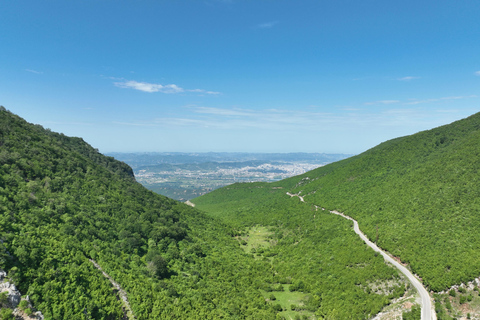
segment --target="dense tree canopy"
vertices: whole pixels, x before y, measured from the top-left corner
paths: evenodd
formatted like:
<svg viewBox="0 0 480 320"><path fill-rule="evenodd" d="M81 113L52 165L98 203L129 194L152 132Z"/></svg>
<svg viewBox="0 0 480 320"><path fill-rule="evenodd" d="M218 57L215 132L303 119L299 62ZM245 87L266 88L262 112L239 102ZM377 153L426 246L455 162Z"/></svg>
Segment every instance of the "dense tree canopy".
<svg viewBox="0 0 480 320"><path fill-rule="evenodd" d="M302 192L307 202L342 211L358 220L362 229L371 239L375 239L377 225L379 230L379 245L404 261L423 279L425 284L435 291L441 291L453 285L468 281L480 275L480 260L476 258L480 249L480 222L478 218L480 211L480 190L478 186L478 174L480 170L480 113L468 118L442 127L386 142L358 156L326 166L283 182L291 187L291 192Z"/></svg>
<svg viewBox="0 0 480 320"><path fill-rule="evenodd" d="M118 319L123 317L122 304L110 282L89 260L94 260L126 291L135 316L140 319L278 319L287 311L276 296L298 292L302 294L302 303L288 307L304 317L332 319L365 319L378 312L394 298L403 295L405 285L396 271L388 266L351 231L351 222L328 213L328 209L338 209L357 219L361 227L371 239L375 239L377 225L379 230L378 244L409 264L431 289L438 291L480 275L480 262L476 257L480 247L480 237L478 233L479 193L476 183L479 169L480 114L447 126L386 142L362 154L280 182L268 183L234 184L193 200L201 211L148 191L135 181L131 170L126 164L104 156L79 138L71 138L31 124L1 107L0 117L0 267L17 286L48 319ZM252 227L259 225L268 230L267 246L248 244ZM300 193L307 203L288 196L287 192Z"/></svg>
<svg viewBox="0 0 480 320"><path fill-rule="evenodd" d="M46 319L120 319L123 315L122 307L111 284L88 259L93 259L126 290L131 305L137 319L204 319L227 318L252 319L275 319L276 311L265 301L257 287L270 267L268 263L255 260L242 251L232 236L231 228L183 204L153 193L135 182L131 169L125 164L100 154L81 139L67 137L28 123L3 108L0 112L0 237L0 268L8 271L9 279L14 282L23 294L28 294L35 307L43 312Z"/></svg>
<svg viewBox="0 0 480 320"><path fill-rule="evenodd" d="M340 217L301 202L297 197L292 198L285 194L287 190L277 184L258 183L232 185L192 200L198 207L213 216L218 217L239 228L259 224L267 226L272 233L271 240L274 245L262 251L261 256L270 257L274 276L269 285L273 291L277 283L291 282L289 291L301 291L309 294L305 302L305 308L315 313L318 318L337 319L366 319L377 313L395 297L403 295L405 286L395 269L386 265L381 255L376 255L352 230L351 222ZM374 289L383 286L387 287L385 291Z"/></svg>

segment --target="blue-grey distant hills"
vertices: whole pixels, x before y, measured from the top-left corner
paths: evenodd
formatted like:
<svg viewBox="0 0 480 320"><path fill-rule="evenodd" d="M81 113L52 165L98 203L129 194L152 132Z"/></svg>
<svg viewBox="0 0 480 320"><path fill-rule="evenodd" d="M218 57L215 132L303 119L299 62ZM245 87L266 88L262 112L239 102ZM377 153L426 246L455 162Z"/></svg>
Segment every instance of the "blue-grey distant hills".
<svg viewBox="0 0 480 320"><path fill-rule="evenodd" d="M344 159L352 155L346 154L310 153L260 153L226 152L213 152L197 153L193 152L189 153L185 152L135 152L131 153L115 152L106 154L127 163L134 169L138 167L143 166L163 163L176 164L199 163L216 162L220 163L227 162L259 161L270 162L276 161L281 162L312 162L324 164Z"/></svg>
<svg viewBox="0 0 480 320"><path fill-rule="evenodd" d="M149 189L166 196L183 201L199 196L218 188L237 182L248 182L259 181L272 182L304 173L317 167L349 157L351 155L341 154L311 153L237 153L219 152L197 153L163 152L151 152L149 153L110 153L109 155L130 165L133 169L137 180Z"/></svg>

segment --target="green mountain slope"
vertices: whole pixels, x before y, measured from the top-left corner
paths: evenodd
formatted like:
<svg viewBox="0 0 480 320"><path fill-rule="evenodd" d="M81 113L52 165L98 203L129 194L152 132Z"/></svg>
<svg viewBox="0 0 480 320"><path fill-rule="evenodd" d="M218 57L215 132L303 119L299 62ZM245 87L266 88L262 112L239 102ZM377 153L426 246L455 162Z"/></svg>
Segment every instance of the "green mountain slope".
<svg viewBox="0 0 480 320"><path fill-rule="evenodd" d="M338 163L331 167L314 171L298 179L310 178L292 190L310 195L305 198L310 202L341 210L360 221L361 227L371 239L375 238L377 224L379 229L379 245L411 265L412 270L421 276L426 284L436 292L455 284L468 281L480 275L480 261L476 257L480 249L480 221L480 203L478 183L480 164L480 113L443 127L387 142L347 161Z"/></svg>
<svg viewBox="0 0 480 320"><path fill-rule="evenodd" d="M0 107L0 269L7 270L9 279L14 282L23 294L28 294L35 307L43 312L45 319L123 319L122 306L113 287L89 259L95 260L127 293L130 304L137 319L274 319L277 312L264 298L258 289L271 269L269 261L255 260L240 249L232 228L204 215L197 210L147 190L134 180L131 169L123 163L102 155L79 138L70 138L29 123Z"/></svg>
<svg viewBox="0 0 480 320"><path fill-rule="evenodd" d="M272 185L285 188L280 193L288 191L302 194L307 203L341 211L358 220L360 227L371 239L375 240L378 225L378 245L410 265L411 269L421 277L426 285L436 292L453 285L468 281L480 275L480 260L478 256L480 249L480 191L478 184L480 169L480 113L469 118L431 130L388 141L357 156L331 164ZM229 191L224 189L194 200L198 204L213 215L224 215L230 219L242 220L243 216L237 217L226 212L225 201L238 204L242 203L247 195Z"/></svg>
<svg viewBox="0 0 480 320"><path fill-rule="evenodd" d="M192 200L198 207L213 216L220 217L233 225L244 226L259 224L267 227L272 233L272 239L276 245L268 249L264 254L275 257L272 262L275 272L284 277L291 277L294 284L302 283L301 291L312 297L305 301L306 308L314 313L318 319L369 319L395 298L403 295L405 287L396 270L386 265L382 257L366 246L351 229L351 222L342 218L301 202L297 197L291 198L285 193L289 190L281 186L282 182L270 183L234 184ZM318 301L313 300L318 296Z"/></svg>

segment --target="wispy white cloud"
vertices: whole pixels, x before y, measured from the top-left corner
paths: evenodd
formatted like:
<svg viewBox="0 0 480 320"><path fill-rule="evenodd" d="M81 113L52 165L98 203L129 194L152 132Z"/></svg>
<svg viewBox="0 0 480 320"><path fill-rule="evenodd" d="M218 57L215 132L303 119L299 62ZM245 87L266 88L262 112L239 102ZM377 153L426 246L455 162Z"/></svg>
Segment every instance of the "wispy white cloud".
<svg viewBox="0 0 480 320"><path fill-rule="evenodd" d="M270 135L296 136L299 140L308 139L314 135L326 137L338 131L352 133L356 136L369 131L365 128L374 128L380 132L386 127L391 134L389 138L404 134L408 134L457 120L464 115L465 110L456 111L451 109L447 112L443 110L433 110L416 106L388 108L377 111L366 109L355 111L331 112L310 112L303 110L273 109L265 110L257 110L238 108L223 108L189 106L179 116L168 116L131 122L115 122L119 125L129 126L158 127L164 130L220 130L229 135L239 131L247 133L260 132Z"/></svg>
<svg viewBox="0 0 480 320"><path fill-rule="evenodd" d="M381 104L386 105L398 103L401 102L398 100L378 100L380 101L368 102L364 103L364 105L376 105Z"/></svg>
<svg viewBox="0 0 480 320"><path fill-rule="evenodd" d="M220 108L204 107L193 107L195 113L206 114L214 115L227 116L231 116L229 117L236 116L251 117L255 116L259 113L251 110L237 109L224 109Z"/></svg>
<svg viewBox="0 0 480 320"><path fill-rule="evenodd" d="M278 24L278 21L269 21L271 22L262 23L258 25L258 28L271 28Z"/></svg>
<svg viewBox="0 0 480 320"><path fill-rule="evenodd" d="M36 74L43 74L43 72L38 71L31 69L25 69L25 71Z"/></svg>
<svg viewBox="0 0 480 320"><path fill-rule="evenodd" d="M478 76L480 76L480 71L476 71L474 74Z"/></svg>
<svg viewBox="0 0 480 320"><path fill-rule="evenodd" d="M404 76L406 77L397 78L397 80L402 81L409 81L417 79L420 79L420 77L412 76Z"/></svg>
<svg viewBox="0 0 480 320"><path fill-rule="evenodd" d="M457 113L461 111L458 109L439 109L437 110L436 111L436 112L441 113Z"/></svg>
<svg viewBox="0 0 480 320"><path fill-rule="evenodd" d="M382 100L370 102L365 102L364 105L389 105L393 104L412 105L427 103L446 101L453 100L458 100L472 98L477 98L477 95L469 95L467 96L454 96L435 98L425 99L421 100L417 99L408 99L407 101L395 100Z"/></svg>
<svg viewBox="0 0 480 320"><path fill-rule="evenodd" d="M67 121L63 122L59 121L46 121L41 124L44 126L50 125L61 126L95 126L96 124L92 122L73 122Z"/></svg>
<svg viewBox="0 0 480 320"><path fill-rule="evenodd" d="M125 81L123 82L115 82L114 85L121 88L128 88L151 93L155 92L170 93L178 93L186 91L182 88L181 88L174 84L165 85L148 83L144 82L130 81Z"/></svg>
<svg viewBox="0 0 480 320"><path fill-rule="evenodd" d="M204 89L185 89L178 86L174 84L168 84L166 85L151 83L134 81L130 80L128 81L122 81L114 82L114 85L120 88L126 88L133 89L149 93L160 92L168 94L173 94L187 92L192 92L205 94L212 95L216 95L220 94L219 92L203 90Z"/></svg>
<svg viewBox="0 0 480 320"><path fill-rule="evenodd" d="M189 90L184 90L187 92L191 92L202 93L212 95L216 95L220 94L220 92L210 91L205 90L201 89L193 89Z"/></svg>
<svg viewBox="0 0 480 320"><path fill-rule="evenodd" d="M414 105L418 104L435 102L452 100L456 100L472 98L476 98L478 96L474 95L471 95L467 96L454 96L437 98L425 99L424 100L410 99L413 101L407 102L404 104L410 105Z"/></svg>
<svg viewBox="0 0 480 320"><path fill-rule="evenodd" d="M401 101L397 100L382 100L378 101L379 103L384 104L391 104L398 103Z"/></svg>
<svg viewBox="0 0 480 320"><path fill-rule="evenodd" d="M336 114L331 113L311 112L275 109L265 110L256 110L232 108L195 107L189 106L188 108L192 112L181 117L164 117L145 122L121 123L117 124L143 126L182 126L224 129L249 129L286 130L296 130L300 127L305 129L320 130L327 130L325 124L334 122L339 123L342 121Z"/></svg>

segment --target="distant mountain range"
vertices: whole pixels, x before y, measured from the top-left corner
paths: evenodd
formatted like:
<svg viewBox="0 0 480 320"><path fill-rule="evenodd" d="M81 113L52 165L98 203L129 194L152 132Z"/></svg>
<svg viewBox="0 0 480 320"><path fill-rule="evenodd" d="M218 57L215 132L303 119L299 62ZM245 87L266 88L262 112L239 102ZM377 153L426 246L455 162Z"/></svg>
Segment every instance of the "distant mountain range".
<svg viewBox="0 0 480 320"><path fill-rule="evenodd" d="M110 153L109 155L130 165L134 170L137 181L149 189L163 195L182 201L188 200L199 196L218 188L237 182L243 182L264 181L269 182L276 181L306 172L325 164L347 158L350 155L340 154L308 153L211 153Z"/></svg>
<svg viewBox="0 0 480 320"><path fill-rule="evenodd" d="M304 162L324 164L334 162L352 156L347 154L306 153L244 153L240 152L236 153L228 152L185 153L177 152L147 152L127 153L114 152L106 154L129 164L134 169L143 166L148 166L165 163L172 164L183 164L217 162L217 163L257 161L262 162Z"/></svg>

